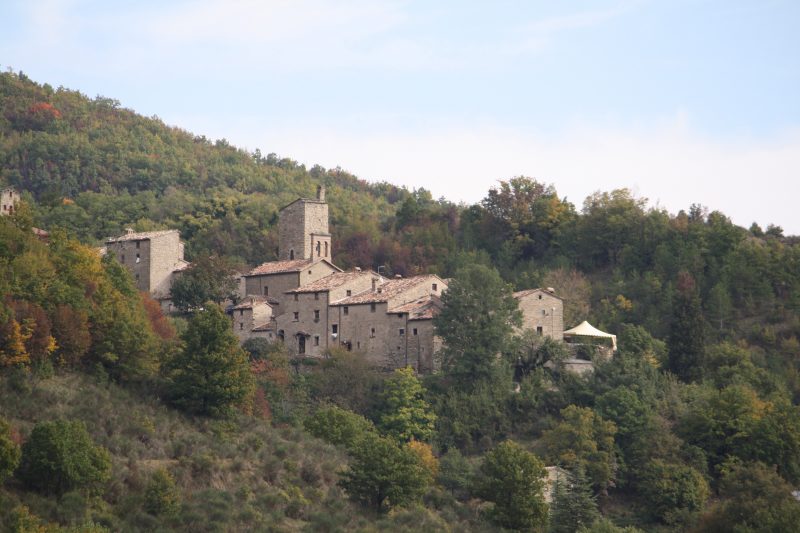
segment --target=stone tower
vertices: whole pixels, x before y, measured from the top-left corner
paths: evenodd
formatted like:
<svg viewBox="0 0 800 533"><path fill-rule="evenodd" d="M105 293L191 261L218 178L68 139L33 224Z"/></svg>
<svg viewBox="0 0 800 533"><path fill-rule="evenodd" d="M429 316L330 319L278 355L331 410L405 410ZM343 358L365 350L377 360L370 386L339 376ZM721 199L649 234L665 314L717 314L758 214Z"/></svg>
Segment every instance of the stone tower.
<svg viewBox="0 0 800 533"><path fill-rule="evenodd" d="M20 199L19 195L14 188L8 187L0 190L0 215L9 215L13 214Z"/></svg>
<svg viewBox="0 0 800 533"><path fill-rule="evenodd" d="M312 260L325 259L331 262L331 237L329 231L329 218L328 205L325 200L325 190L324 186L318 186L316 199L298 199L282 209L279 216L279 260L303 259Z"/></svg>

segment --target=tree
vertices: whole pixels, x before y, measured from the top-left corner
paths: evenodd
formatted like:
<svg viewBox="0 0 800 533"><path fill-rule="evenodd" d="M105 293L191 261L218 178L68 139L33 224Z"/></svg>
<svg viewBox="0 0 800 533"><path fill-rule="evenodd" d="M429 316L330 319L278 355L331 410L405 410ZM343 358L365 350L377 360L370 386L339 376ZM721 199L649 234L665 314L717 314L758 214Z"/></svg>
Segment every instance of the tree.
<svg viewBox="0 0 800 533"><path fill-rule="evenodd" d="M342 446L350 450L354 449L357 443L369 433L376 433L376 429L372 423L362 416L336 406L329 406L317 410L313 415L306 419L304 424L307 431L314 436L337 446Z"/></svg>
<svg viewBox="0 0 800 533"><path fill-rule="evenodd" d="M510 529L527 530L542 528L547 520L547 506L543 497L544 478L546 474L543 464L536 456L513 441L505 441L486 454L480 468L480 474L477 490L478 495L485 500L492 502L494 506L490 512L491 519L499 525Z"/></svg>
<svg viewBox="0 0 800 533"><path fill-rule="evenodd" d="M95 445L85 426L81 421L58 420L36 424L29 438L22 447L22 458L18 473L19 478L29 487L38 491L60 495L72 490L80 490L92 493L97 492L103 483L110 479L111 471L110 457L106 449Z"/></svg>
<svg viewBox="0 0 800 533"><path fill-rule="evenodd" d="M554 533L573 533L583 527L589 527L600 518L595 496L591 488L591 484L582 467L578 465L574 472L558 478L553 489L553 499L551 504L549 532Z"/></svg>
<svg viewBox="0 0 800 533"><path fill-rule="evenodd" d="M0 418L0 485L17 467L20 460L20 446L12 439L11 426L2 418Z"/></svg>
<svg viewBox="0 0 800 533"><path fill-rule="evenodd" d="M508 348L514 326L521 326L521 315L516 300L512 294L511 287L503 282L495 269L475 264L461 269L442 297L444 306L441 312L434 320L435 329L444 341L442 368L445 372L454 377L461 386L468 388L474 383L490 378L494 375L500 355Z"/></svg>
<svg viewBox="0 0 800 533"><path fill-rule="evenodd" d="M668 343L668 368L683 381L688 382L697 380L701 377L705 354L705 324L694 279L688 273L684 272L679 277Z"/></svg>
<svg viewBox="0 0 800 533"><path fill-rule="evenodd" d="M719 490L722 501L713 507L700 523L699 530L715 533L721 533L733 531L750 532L796 532L800 523L800 505L792 496L793 487L780 477L774 470L761 463L733 463L726 469L721 480Z"/></svg>
<svg viewBox="0 0 800 533"><path fill-rule="evenodd" d="M236 272L231 264L227 259L214 255L199 257L186 269L177 276L170 290L173 303L177 308L186 311L201 308L205 302L210 301L220 304L227 299L235 299L237 286Z"/></svg>
<svg viewBox="0 0 800 533"><path fill-rule="evenodd" d="M352 459L349 469L342 474L339 484L346 490L352 499L370 507L379 512L388 507L402 506L419 499L432 480L432 474L422 463L415 452L405 447L400 447L391 440L368 432L356 445L352 451Z"/></svg>
<svg viewBox="0 0 800 533"><path fill-rule="evenodd" d="M646 465L637 485L651 513L658 519L668 524L674 524L684 522L690 513L694 513L702 509L710 493L708 484L702 475L696 469L680 464L669 464L657 459Z"/></svg>
<svg viewBox="0 0 800 533"><path fill-rule="evenodd" d="M246 354L239 344L223 311L218 305L209 302L193 316L183 337L184 346L180 353L168 364L169 394L174 404L188 411L209 416L228 416L234 407L243 405L253 391L253 379Z"/></svg>
<svg viewBox="0 0 800 533"><path fill-rule="evenodd" d="M412 440L429 441L434 433L436 417L429 404L424 398L424 389L411 366L406 368L396 369L393 376L385 381L380 408L380 414L378 426L385 434L401 442L407 442Z"/></svg>
<svg viewBox="0 0 800 533"><path fill-rule="evenodd" d="M144 507L147 512L154 515L170 517L176 515L180 506L179 497L179 493L173 478L167 470L163 469L158 469L153 474L147 486L144 496Z"/></svg>
<svg viewBox="0 0 800 533"><path fill-rule="evenodd" d="M605 490L610 484L615 474L616 466L614 451L614 438L616 427L613 422L606 421L592 409L570 405L561 411L562 421L551 429L544 432L543 439L548 459L574 470L579 466L584 467L596 490Z"/></svg>

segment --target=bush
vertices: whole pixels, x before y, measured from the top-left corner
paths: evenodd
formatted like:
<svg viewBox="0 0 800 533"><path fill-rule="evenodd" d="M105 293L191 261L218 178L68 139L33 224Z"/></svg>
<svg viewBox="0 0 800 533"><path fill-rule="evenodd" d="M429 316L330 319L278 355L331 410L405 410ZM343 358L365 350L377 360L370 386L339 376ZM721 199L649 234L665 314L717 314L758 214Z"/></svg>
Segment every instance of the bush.
<svg viewBox="0 0 800 533"><path fill-rule="evenodd" d="M111 476L111 462L107 450L94 444L83 423L79 421L59 420L37 424L22 449L22 459L18 474L20 479L30 488L42 492L60 495L72 490L84 490L88 492L96 492Z"/></svg>
<svg viewBox="0 0 800 533"><path fill-rule="evenodd" d="M375 433L375 427L369 420L350 411L334 406L330 406L319 410L305 421L305 429L314 436L322 439L336 446L342 446L348 449L352 449L356 443L368 433Z"/></svg>
<svg viewBox="0 0 800 533"><path fill-rule="evenodd" d="M645 467L639 486L641 492L655 517L668 524L680 522L686 515L702 509L709 495L709 489L708 484L700 473L688 466L677 464L669 464L659 460L654 460Z"/></svg>
<svg viewBox="0 0 800 533"><path fill-rule="evenodd" d="M154 515L170 517L176 515L180 507L179 500L179 494L173 478L168 471L164 469L160 469L154 472L146 489L144 499L144 507L147 512Z"/></svg>
<svg viewBox="0 0 800 533"><path fill-rule="evenodd" d="M4 419L0 418L0 483L14 471L19 464L20 456L20 448L12 438L10 425Z"/></svg>

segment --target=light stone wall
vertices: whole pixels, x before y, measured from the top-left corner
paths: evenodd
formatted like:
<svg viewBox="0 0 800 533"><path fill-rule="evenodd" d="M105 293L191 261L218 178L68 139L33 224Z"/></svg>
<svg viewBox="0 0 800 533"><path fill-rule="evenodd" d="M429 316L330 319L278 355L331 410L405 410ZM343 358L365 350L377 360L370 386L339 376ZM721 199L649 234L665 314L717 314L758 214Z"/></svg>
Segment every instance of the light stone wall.
<svg viewBox="0 0 800 533"><path fill-rule="evenodd" d="M20 200L20 195L11 187L0 190L0 215L9 215L13 214L17 204Z"/></svg>
<svg viewBox="0 0 800 533"><path fill-rule="evenodd" d="M156 298L169 297L174 271L184 256L184 246L180 239L178 230L150 239L149 258L150 293ZM144 262L144 254L142 254L142 262Z"/></svg>
<svg viewBox="0 0 800 533"><path fill-rule="evenodd" d="M280 273L251 276L245 276L245 295L258 295L267 296L277 299L279 307L276 314L282 313L285 306L286 291L299 287L299 283L300 274L297 272Z"/></svg>
<svg viewBox="0 0 800 533"><path fill-rule="evenodd" d="M330 234L328 223L329 217L328 204L322 201L301 199L285 207L279 214L279 260L300 259L313 259L313 246L311 238L312 234L321 236Z"/></svg>
<svg viewBox="0 0 800 533"><path fill-rule="evenodd" d="M563 340L563 301L541 289L518 299L519 307L523 315L523 324L522 329L530 329L537 333L541 327L541 334L557 340Z"/></svg>
<svg viewBox="0 0 800 533"><path fill-rule="evenodd" d="M304 356L321 357L330 344L331 339L329 321L328 293L323 292L315 293L302 293L286 295L285 312L278 316L276 322L276 330L283 330L285 342L291 354L301 354L298 332L303 332L309 334L305 339L305 345ZM319 311L319 317L315 319L315 311Z"/></svg>
<svg viewBox="0 0 800 533"><path fill-rule="evenodd" d="M151 262L151 241L148 239L136 240L113 242L107 244L107 253L113 255L131 274L138 290L151 293L151 276L150 272Z"/></svg>
<svg viewBox="0 0 800 533"><path fill-rule="evenodd" d="M300 286L303 286L323 278L335 272L339 271L329 263L324 261L319 261L300 271L300 279L299 277Z"/></svg>
<svg viewBox="0 0 800 533"><path fill-rule="evenodd" d="M252 308L246 309L238 309L230 310L233 330L240 342L241 343L251 338L258 337L267 337L266 332L252 332L253 328L261 325L270 321L272 313L271 307L265 303L257 303Z"/></svg>

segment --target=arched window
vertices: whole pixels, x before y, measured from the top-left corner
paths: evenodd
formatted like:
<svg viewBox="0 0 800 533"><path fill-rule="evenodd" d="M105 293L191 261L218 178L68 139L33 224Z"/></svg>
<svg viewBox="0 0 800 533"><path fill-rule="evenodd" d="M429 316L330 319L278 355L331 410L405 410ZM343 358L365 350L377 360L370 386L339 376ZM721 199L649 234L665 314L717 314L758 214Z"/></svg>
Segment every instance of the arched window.
<svg viewBox="0 0 800 533"><path fill-rule="evenodd" d="M324 244L324 257L328 257L328 243L327 240Z"/></svg>
<svg viewBox="0 0 800 533"><path fill-rule="evenodd" d="M316 252L318 256L320 255L321 251L321 241L317 241L316 246Z"/></svg>

